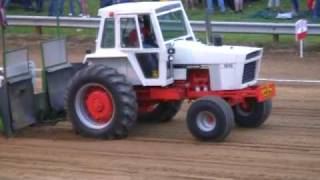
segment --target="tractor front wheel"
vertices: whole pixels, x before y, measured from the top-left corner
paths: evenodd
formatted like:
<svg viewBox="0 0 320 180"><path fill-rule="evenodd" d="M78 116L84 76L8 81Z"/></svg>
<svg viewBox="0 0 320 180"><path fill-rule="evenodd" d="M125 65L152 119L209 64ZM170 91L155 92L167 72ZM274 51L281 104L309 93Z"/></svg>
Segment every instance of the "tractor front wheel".
<svg viewBox="0 0 320 180"><path fill-rule="evenodd" d="M235 116L235 121L238 126L242 127L253 128L261 126L266 120L269 116L271 112L272 106L272 102L273 101L269 100L262 102L258 102L254 99L248 99L245 104L240 104L233 107L234 112Z"/></svg>
<svg viewBox="0 0 320 180"><path fill-rule="evenodd" d="M202 140L223 141L229 134L234 125L234 116L232 110L230 106L224 99L217 97L213 97L204 97L197 100L191 105L188 111L187 116L187 124L190 131L195 137Z"/></svg>
<svg viewBox="0 0 320 180"><path fill-rule="evenodd" d="M66 108L68 116L72 121L75 131L81 135L90 137L101 138L116 139L126 137L129 129L135 122L137 114L137 109L136 96L131 86L127 81L125 77L113 69L102 65L91 65L76 73L68 87L66 97Z"/></svg>
<svg viewBox="0 0 320 180"><path fill-rule="evenodd" d="M141 122L151 122L160 123L169 122L177 113L180 109L183 102L184 101L169 101L167 102L161 102L157 104L155 104L149 112L144 112L139 114L138 116L138 120Z"/></svg>

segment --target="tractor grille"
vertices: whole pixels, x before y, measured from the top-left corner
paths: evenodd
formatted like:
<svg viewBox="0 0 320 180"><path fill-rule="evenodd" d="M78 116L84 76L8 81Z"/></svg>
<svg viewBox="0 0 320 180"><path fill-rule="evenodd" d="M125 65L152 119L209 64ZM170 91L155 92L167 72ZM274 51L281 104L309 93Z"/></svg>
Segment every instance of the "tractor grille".
<svg viewBox="0 0 320 180"><path fill-rule="evenodd" d="M255 61L253 62L252 62L245 64L244 69L242 80L242 82L243 84L251 81L254 80L255 77L256 67L257 62Z"/></svg>
<svg viewBox="0 0 320 180"><path fill-rule="evenodd" d="M247 53L246 60L249 60L256 57L260 56L261 52L262 51L255 51L253 52L252 52L248 54Z"/></svg>

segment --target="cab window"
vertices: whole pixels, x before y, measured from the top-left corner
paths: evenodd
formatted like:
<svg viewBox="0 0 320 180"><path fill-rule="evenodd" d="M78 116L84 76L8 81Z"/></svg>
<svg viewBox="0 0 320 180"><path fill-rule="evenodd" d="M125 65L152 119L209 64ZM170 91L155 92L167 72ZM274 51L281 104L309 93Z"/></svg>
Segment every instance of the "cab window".
<svg viewBox="0 0 320 180"><path fill-rule="evenodd" d="M124 48L139 48L139 42L137 29L135 21L135 18L122 18L120 19L121 41L121 47Z"/></svg>
<svg viewBox="0 0 320 180"><path fill-rule="evenodd" d="M149 15L139 15L138 18L140 30L140 32L142 39L143 48L158 48L158 46L156 40L155 34L151 20Z"/></svg>
<svg viewBox="0 0 320 180"><path fill-rule="evenodd" d="M105 18L104 27L104 31L103 33L101 47L104 48L114 48L115 46L115 41L114 24L114 19L112 18L107 18L106 20Z"/></svg>

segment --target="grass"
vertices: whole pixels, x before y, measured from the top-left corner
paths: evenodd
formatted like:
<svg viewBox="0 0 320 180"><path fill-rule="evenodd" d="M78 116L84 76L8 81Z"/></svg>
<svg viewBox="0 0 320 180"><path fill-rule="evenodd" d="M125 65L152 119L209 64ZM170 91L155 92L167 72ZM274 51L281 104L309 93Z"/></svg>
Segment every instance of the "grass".
<svg viewBox="0 0 320 180"><path fill-rule="evenodd" d="M235 13L230 10L230 9L223 13L220 12L218 8L215 8L215 13L209 17L212 18L210 19L217 21L243 21L256 22L254 21L263 22L294 22L298 19L303 17L311 20L311 18L306 11L306 1L300 1L301 10L302 10L299 16L291 20L278 19L270 17L253 17L257 12L266 11L267 3L268 2L264 0L260 0L260 1L251 2L246 4L242 13ZM203 20L205 16L205 12L203 8L199 8L197 9L187 10L188 15L192 18L190 19L199 20ZM291 11L291 1L289 0L281 0L281 11L283 12L287 12ZM269 12L275 15L277 12L274 10Z"/></svg>
<svg viewBox="0 0 320 180"><path fill-rule="evenodd" d="M227 33L223 33L225 34L221 34L223 38L224 42L224 44L233 45L243 45L259 47L266 48L266 49L279 48L285 49L298 47L298 43L295 41L295 37L292 35L281 35L280 38L280 42L278 43L273 42L273 39L271 35L259 34L243 34ZM310 50L314 50L318 51L320 44L320 37L316 36L311 36L313 37L308 37L305 41L305 49ZM202 42L206 43L206 34L204 33L196 33L196 37Z"/></svg>
<svg viewBox="0 0 320 180"><path fill-rule="evenodd" d="M224 13L219 12L218 8L215 8L215 14L211 15L211 19L219 21L258 21L279 22L291 22L297 19L289 20L284 20L272 18L267 19L260 17L255 18L251 17L259 11L266 9L267 1L263 0L259 0L251 3L246 3L243 13L233 13L232 11L228 10ZM23 15L47 15L48 13L47 8L48 10L49 1L45 1L44 11L40 13L36 13L33 11L26 11L18 5L14 4L9 8L8 13L10 15L16 14ZM205 16L205 12L204 5L201 7L187 10L190 19L195 20L203 20ZM89 11L92 16L96 16L99 5L99 1L88 0ZM281 10L285 12L291 11L291 4L290 0L281 0ZM65 14L69 14L69 4L67 0L64 9ZM301 5L302 12L306 9L306 1L300 1ZM79 12L79 7L76 6L76 12ZM301 13L303 17L307 13ZM202 1L205 2L205 0Z"/></svg>
<svg viewBox="0 0 320 180"><path fill-rule="evenodd" d="M245 8L243 13L235 13L228 10L224 13L219 12L217 7L215 9L215 13L209 17L210 19L216 21L238 21L261 22L293 22L298 19L288 20L281 20L273 18L267 18L259 17L253 18L253 15L262 10L266 8L267 1L261 0L246 4ZM223 34L225 42L229 44L245 44L259 46L270 47L274 46L271 35L247 34L240 34L227 33ZM85 37L94 38L96 35L96 30L67 28L62 28L61 31L63 35L68 36L84 38ZM9 8L8 13L10 15L46 15L49 13L46 11L40 13L36 13L33 11L26 11L18 5L14 5ZM188 15L191 20L203 20L205 17L205 10L202 8L195 8L187 10ZM31 27L9 27L7 31L10 34L35 34L35 29ZM279 37L281 43L276 46L280 47L292 47L295 43L294 36L283 35ZM95 16L99 7L99 1L94 1L90 0L92 1L88 1L89 5L89 11L91 16ZM291 4L290 0L281 0L282 11L291 11ZM56 28L43 28L43 34L46 36L53 37L56 33ZM315 36L307 39L307 45L311 46L316 45L320 42L320 38ZM200 40L205 42L205 33L196 33L196 35ZM67 0L64 9L65 14L69 14L68 6L68 2ZM301 9L306 9L306 3L304 0L301 4ZM48 8L48 3L45 3L44 9L47 10ZM79 12L79 8L76 6L76 12Z"/></svg>

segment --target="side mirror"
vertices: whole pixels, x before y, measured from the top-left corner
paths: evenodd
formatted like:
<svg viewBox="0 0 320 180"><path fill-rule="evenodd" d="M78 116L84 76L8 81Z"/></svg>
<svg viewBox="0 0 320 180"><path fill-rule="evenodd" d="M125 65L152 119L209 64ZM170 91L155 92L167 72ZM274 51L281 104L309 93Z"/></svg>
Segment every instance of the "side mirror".
<svg viewBox="0 0 320 180"><path fill-rule="evenodd" d="M86 52L86 54L91 54L92 52L92 50L91 49L87 49Z"/></svg>
<svg viewBox="0 0 320 180"><path fill-rule="evenodd" d="M213 42L213 45L216 46L222 46L223 44L223 37L224 36L217 34L212 37L211 38L211 42Z"/></svg>

